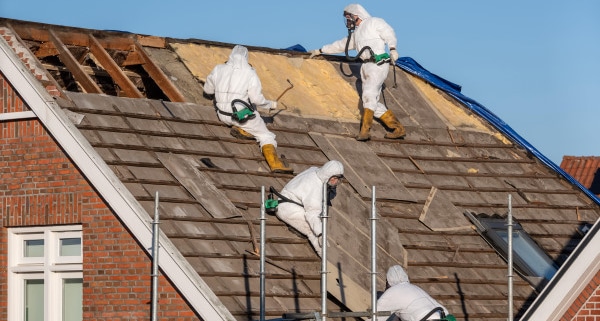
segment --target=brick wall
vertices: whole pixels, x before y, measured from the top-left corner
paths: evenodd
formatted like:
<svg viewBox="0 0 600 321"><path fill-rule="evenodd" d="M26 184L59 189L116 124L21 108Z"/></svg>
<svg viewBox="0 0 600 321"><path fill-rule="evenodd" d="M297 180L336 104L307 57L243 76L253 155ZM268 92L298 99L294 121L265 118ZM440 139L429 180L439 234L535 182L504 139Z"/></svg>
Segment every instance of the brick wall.
<svg viewBox="0 0 600 321"><path fill-rule="evenodd" d="M562 318L561 321L600 321L600 272L599 270L586 287L580 294Z"/></svg>
<svg viewBox="0 0 600 321"><path fill-rule="evenodd" d="M83 237L83 316L85 320L149 320L151 307L151 260L120 222L97 193L75 167L37 119L0 122L0 314L0 320L7 320L7 228L12 227L66 224L81 224ZM160 320L200 320L167 280L161 275L159 285L159 304L158 311ZM0 113L13 112L28 110L0 72Z"/></svg>

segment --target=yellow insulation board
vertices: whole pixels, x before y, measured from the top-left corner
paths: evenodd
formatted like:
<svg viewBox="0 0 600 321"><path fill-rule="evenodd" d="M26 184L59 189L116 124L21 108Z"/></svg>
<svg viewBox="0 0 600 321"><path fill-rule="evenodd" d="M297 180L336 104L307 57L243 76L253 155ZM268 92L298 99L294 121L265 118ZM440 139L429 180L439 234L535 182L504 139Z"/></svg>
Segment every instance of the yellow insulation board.
<svg viewBox="0 0 600 321"><path fill-rule="evenodd" d="M323 60L296 58L290 58L286 56L262 52L249 51L249 62L255 69L261 81L264 95L267 99L276 100L290 85L287 80L293 84L293 88L287 91L279 101L281 108L287 108L286 111L307 116L333 118L358 121L360 117L359 107L359 97L355 88L338 74L333 64ZM172 47L195 77L203 81L216 65L223 63L228 59L231 49L215 46L210 46L199 44L179 44L173 43Z"/></svg>

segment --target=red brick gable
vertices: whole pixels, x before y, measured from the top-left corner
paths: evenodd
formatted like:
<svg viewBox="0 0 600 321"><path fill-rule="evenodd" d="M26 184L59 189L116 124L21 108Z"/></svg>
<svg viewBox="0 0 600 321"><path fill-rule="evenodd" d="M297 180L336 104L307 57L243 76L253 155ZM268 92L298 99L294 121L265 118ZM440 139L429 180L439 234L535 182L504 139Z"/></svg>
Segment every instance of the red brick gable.
<svg viewBox="0 0 600 321"><path fill-rule="evenodd" d="M151 260L66 155L37 119L0 122L0 221L0 266L7 267L7 232L9 227L73 224L81 224L83 237L83 319L88 320L149 319L151 307ZM160 279L158 317L162 320L201 320L161 274ZM0 113L28 111L29 109L0 72ZM0 319L7 320L7 285L8 271L3 267L0 271Z"/></svg>
<svg viewBox="0 0 600 321"><path fill-rule="evenodd" d="M561 321L596 321L600 320L600 271L598 271L594 277L573 303L569 309L561 319Z"/></svg>

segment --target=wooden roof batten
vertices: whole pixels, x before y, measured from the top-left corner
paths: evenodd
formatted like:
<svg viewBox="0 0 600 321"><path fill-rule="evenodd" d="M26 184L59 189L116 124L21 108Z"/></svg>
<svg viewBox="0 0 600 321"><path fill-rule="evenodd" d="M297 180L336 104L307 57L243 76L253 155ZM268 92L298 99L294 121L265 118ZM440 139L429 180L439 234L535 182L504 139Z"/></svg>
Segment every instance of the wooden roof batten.
<svg viewBox="0 0 600 321"><path fill-rule="evenodd" d="M146 42L153 46L164 41L157 41L153 38L138 36L134 37L110 32L70 28L60 28L56 26L41 25L26 23L17 23L12 31L23 39L40 43L39 48L34 54L39 59L50 56L58 56L61 61L86 93L92 93L103 94L102 87L89 75L95 73L80 63L67 47L69 46L86 47L102 66L104 70L117 86L122 90L126 97L133 98L145 98L144 94L138 89L122 68L127 66L140 65L161 90L168 99L173 102L187 102L185 97L162 70L148 55L145 51L143 46ZM111 56L107 50L116 50L128 52L125 60L119 65Z"/></svg>
<svg viewBox="0 0 600 321"><path fill-rule="evenodd" d="M102 94L103 92L93 79L85 72L80 64L59 37L53 30L48 30L50 38L54 45L58 51L60 60L61 60L73 75L75 79L82 87L87 93L93 93Z"/></svg>
<svg viewBox="0 0 600 321"><path fill-rule="evenodd" d="M65 98L65 95L60 85L42 65L38 60L36 55L27 46L23 45L24 42L11 24L7 23L4 27L0 28L2 33L5 37L14 38L15 42L12 44L19 47L24 52L18 55L23 55L21 58L26 65L31 68L34 74L51 94L57 95L52 91L57 91L59 97ZM59 54L52 44L54 55ZM42 75L36 75L36 71L42 73ZM17 53L18 52L16 48L13 47Z"/></svg>
<svg viewBox="0 0 600 321"><path fill-rule="evenodd" d="M142 66L148 73L153 79L156 83L163 91L168 98L173 102L186 102L186 100L182 93L174 85L160 68L161 67L157 66L144 50L141 44L136 40L134 40L135 50L140 56L144 62Z"/></svg>
<svg viewBox="0 0 600 321"><path fill-rule="evenodd" d="M89 34L90 44L90 51L100 62L120 88L126 93L127 97L134 98L144 98L144 96L137 88L133 83L124 73L121 69L102 46L98 40L91 34Z"/></svg>

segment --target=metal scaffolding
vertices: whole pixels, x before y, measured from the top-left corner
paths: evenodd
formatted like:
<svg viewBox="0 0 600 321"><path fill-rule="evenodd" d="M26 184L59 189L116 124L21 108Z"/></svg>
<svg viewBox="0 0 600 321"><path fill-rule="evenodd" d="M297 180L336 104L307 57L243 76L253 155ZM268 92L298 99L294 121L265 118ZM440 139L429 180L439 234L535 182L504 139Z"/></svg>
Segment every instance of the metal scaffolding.
<svg viewBox="0 0 600 321"><path fill-rule="evenodd" d="M376 286L377 282L376 259L377 242L376 239L376 223L377 219L376 204L376 188L372 185L371 217L371 309L367 311L355 312L343 312L327 311L327 248L328 241L327 236L328 208L328 191L326 182L323 186L323 198L321 219L322 229L321 272L321 312L293 313L283 314L284 320L305 320L326 321L328 317L334 318L353 317L369 317L374 320L377 316L389 316L392 314L388 311L377 311L376 305L377 299L377 293ZM260 321L265 321L265 302L265 273L264 269L265 255L265 187L261 186L261 204L260 259Z"/></svg>

